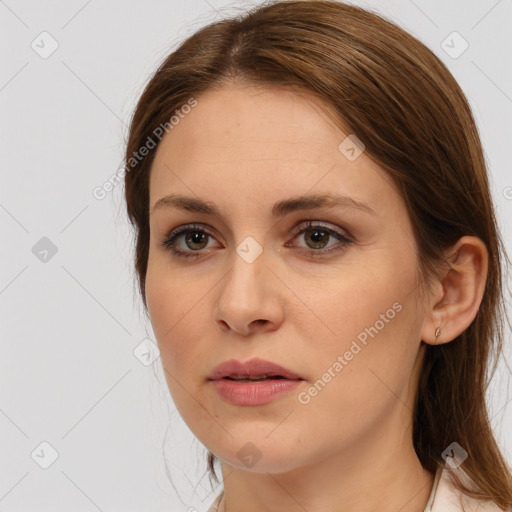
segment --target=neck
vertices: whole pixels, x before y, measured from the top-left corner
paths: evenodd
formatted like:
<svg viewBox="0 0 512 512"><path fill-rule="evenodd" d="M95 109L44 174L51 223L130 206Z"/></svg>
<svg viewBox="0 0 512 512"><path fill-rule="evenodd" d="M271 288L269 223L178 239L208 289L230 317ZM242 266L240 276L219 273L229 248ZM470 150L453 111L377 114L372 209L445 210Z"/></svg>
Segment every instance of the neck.
<svg viewBox="0 0 512 512"><path fill-rule="evenodd" d="M218 512L280 512L284 510L291 512L411 512L423 512L432 489L434 476L423 468L408 437L404 436L401 441L390 447L390 442L396 436L388 436L388 432L383 431L372 437L373 443L365 438L354 444L348 449L319 458L314 464L283 473L258 473L223 464L224 495Z"/></svg>

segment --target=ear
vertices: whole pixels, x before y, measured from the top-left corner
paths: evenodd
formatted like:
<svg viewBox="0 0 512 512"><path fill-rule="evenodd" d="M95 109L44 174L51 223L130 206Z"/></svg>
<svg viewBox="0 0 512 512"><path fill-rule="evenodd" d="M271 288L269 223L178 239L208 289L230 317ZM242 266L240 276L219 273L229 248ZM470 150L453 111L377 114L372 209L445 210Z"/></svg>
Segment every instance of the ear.
<svg viewBox="0 0 512 512"><path fill-rule="evenodd" d="M483 296L487 279L488 263L488 251L481 239L473 236L463 236L445 254L449 267L444 271L432 288L428 310L423 323L421 334L424 342L433 345L446 343L453 340L469 327L477 315Z"/></svg>

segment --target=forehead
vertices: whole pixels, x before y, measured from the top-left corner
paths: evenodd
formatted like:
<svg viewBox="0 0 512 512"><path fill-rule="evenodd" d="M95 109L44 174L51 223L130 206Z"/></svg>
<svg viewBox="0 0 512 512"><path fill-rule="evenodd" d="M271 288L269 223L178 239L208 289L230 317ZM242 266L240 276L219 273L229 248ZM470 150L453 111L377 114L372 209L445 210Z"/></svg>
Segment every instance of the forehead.
<svg viewBox="0 0 512 512"><path fill-rule="evenodd" d="M150 184L150 206L154 205L164 194L179 193L204 197L222 197L234 205L238 200L243 207L248 202L276 202L284 197L301 196L309 192L320 193L334 192L359 198L365 197L365 202L383 200L381 187L391 182L384 170L363 153L351 162L340 151L340 144L350 135L341 129L329 115L327 106L311 95L267 87L233 85L208 91L197 98L197 103L161 141L152 166Z"/></svg>
<svg viewBox="0 0 512 512"><path fill-rule="evenodd" d="M185 142L189 151L207 154L210 159L218 155L219 158L270 158L298 151L304 156L309 152L312 158L334 144L336 150L341 131L329 120L326 112L328 108L306 92L295 92L285 89L278 89L262 86L231 85L207 91L197 98L197 104L188 114L184 115L163 139L156 154L163 152L165 147L179 152ZM331 136L326 139L327 131Z"/></svg>

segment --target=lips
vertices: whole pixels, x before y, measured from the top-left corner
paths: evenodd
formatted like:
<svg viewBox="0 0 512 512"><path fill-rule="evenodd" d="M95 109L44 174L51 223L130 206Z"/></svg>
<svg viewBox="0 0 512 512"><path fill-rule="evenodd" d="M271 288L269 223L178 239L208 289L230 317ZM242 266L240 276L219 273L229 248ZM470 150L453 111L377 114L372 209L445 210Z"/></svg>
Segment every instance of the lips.
<svg viewBox="0 0 512 512"><path fill-rule="evenodd" d="M222 379L240 381L276 380L280 379L297 380L304 380L300 375L282 366L272 362L257 358L254 358L246 362L243 362L233 359L226 361L215 367L208 377L209 380L218 380Z"/></svg>

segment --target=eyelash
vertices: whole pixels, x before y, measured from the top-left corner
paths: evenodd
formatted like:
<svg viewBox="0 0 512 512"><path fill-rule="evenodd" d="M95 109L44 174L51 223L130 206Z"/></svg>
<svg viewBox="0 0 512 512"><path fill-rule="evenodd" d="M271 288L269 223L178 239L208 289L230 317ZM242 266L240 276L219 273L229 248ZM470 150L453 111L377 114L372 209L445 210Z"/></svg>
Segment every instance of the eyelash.
<svg viewBox="0 0 512 512"><path fill-rule="evenodd" d="M322 249L316 250L314 249L306 250L312 258L322 256L331 253L341 251L353 243L353 240L341 233L315 221L308 221L306 225L302 224L295 230L294 239L313 228L319 228L323 231L332 236L341 242L327 249ZM202 250L194 251L189 252L175 249L174 245L177 238L182 235L189 233L203 233L213 238L213 234L205 230L201 225L195 224L182 226L170 232L160 244L175 256L181 258L200 258Z"/></svg>

